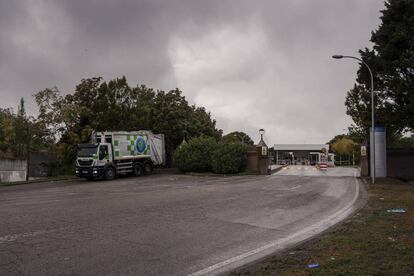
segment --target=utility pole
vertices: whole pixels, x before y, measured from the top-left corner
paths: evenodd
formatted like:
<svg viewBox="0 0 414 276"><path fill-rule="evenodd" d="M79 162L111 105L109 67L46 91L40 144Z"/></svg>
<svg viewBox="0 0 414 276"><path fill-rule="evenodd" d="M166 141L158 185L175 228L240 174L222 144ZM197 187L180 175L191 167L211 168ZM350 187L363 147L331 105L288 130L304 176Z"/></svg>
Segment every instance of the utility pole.
<svg viewBox="0 0 414 276"><path fill-rule="evenodd" d="M30 164L31 140L32 140L30 128L28 121L27 123L27 129L28 135L26 147L26 181L28 181L29 180Z"/></svg>

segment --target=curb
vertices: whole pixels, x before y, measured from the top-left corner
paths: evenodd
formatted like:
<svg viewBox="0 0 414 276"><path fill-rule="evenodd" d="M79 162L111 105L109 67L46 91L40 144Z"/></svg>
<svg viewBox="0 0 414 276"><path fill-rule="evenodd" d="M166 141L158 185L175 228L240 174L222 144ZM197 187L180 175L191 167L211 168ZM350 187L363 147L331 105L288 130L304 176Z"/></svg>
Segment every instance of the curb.
<svg viewBox="0 0 414 276"><path fill-rule="evenodd" d="M269 175L271 175L279 171L285 167L289 166L287 165L283 165L280 167L276 168L269 171Z"/></svg>
<svg viewBox="0 0 414 276"><path fill-rule="evenodd" d="M41 179L25 181L11 182L0 182L0 187L14 186L18 185L33 184L39 183L58 182L62 182L75 180L78 178L76 177L64 177L66 178L48 179Z"/></svg>
<svg viewBox="0 0 414 276"><path fill-rule="evenodd" d="M253 173L245 172L234 174L223 174L205 173L187 172L185 173L180 174L183 175L200 177L227 177L244 176L252 176L252 175L256 176L259 174Z"/></svg>

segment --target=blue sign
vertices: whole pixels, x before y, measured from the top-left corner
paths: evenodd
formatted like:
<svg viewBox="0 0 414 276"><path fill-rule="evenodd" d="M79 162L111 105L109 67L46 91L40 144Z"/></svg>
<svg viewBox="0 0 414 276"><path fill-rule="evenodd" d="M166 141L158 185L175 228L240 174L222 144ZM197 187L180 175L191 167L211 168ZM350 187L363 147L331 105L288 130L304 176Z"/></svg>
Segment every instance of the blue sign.
<svg viewBox="0 0 414 276"><path fill-rule="evenodd" d="M142 136L138 136L135 142L135 149L138 154L143 154L146 150L148 145L146 139Z"/></svg>

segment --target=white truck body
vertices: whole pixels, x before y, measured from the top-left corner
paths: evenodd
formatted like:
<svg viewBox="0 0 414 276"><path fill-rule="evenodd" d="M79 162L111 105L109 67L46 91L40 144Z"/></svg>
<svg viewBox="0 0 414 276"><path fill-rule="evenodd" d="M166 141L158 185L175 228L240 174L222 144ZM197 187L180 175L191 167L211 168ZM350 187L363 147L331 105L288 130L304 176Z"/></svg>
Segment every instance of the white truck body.
<svg viewBox="0 0 414 276"><path fill-rule="evenodd" d="M92 135L92 143L112 143L113 147L114 160L131 159L150 157L154 165L165 165L165 143L163 134L154 134L150 131L143 130L141 131L121 131L113 132L109 131L101 132L94 132Z"/></svg>

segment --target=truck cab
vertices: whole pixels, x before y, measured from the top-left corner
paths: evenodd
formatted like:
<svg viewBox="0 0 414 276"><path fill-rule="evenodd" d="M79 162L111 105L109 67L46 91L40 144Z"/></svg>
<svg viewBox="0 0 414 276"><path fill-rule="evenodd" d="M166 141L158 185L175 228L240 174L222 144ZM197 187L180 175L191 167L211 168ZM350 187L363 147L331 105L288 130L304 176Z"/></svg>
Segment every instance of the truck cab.
<svg viewBox="0 0 414 276"><path fill-rule="evenodd" d="M88 144L79 144L78 146L76 162L75 167L75 173L80 177L84 177L91 180L100 177L104 174L107 167L113 165L113 154L112 145L109 143L101 143L97 144L92 143Z"/></svg>

